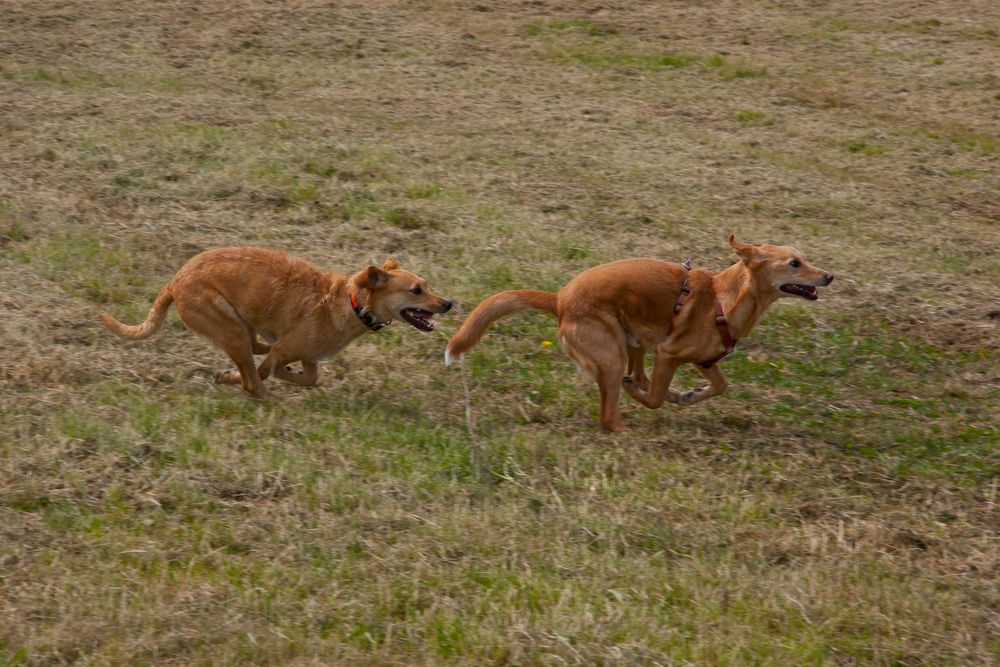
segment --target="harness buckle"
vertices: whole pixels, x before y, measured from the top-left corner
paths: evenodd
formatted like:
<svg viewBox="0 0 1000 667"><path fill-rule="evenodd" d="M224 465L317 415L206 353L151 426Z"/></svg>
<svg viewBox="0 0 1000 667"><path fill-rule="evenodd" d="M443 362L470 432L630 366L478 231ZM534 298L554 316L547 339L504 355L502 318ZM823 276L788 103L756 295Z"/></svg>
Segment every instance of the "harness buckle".
<svg viewBox="0 0 1000 667"><path fill-rule="evenodd" d="M673 311L675 315L680 312L690 291L688 275L692 267L692 261L690 257L686 261L681 263L681 267L685 270L685 275L683 283L681 287L681 292Z"/></svg>

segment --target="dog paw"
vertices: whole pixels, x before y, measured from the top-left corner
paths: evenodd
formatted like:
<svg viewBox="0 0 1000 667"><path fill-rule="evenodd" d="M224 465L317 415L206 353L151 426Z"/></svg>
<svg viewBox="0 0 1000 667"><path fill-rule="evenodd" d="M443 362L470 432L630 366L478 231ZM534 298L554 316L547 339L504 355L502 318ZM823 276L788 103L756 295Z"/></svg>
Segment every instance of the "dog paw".
<svg viewBox="0 0 1000 667"><path fill-rule="evenodd" d="M633 377L628 376L623 378L622 383L622 390L628 395L641 402L647 392L642 389L635 381Z"/></svg>
<svg viewBox="0 0 1000 667"><path fill-rule="evenodd" d="M650 388L651 384L647 378L645 378L638 380L632 376L625 376L622 380L622 386L627 389L643 392L648 392Z"/></svg>
<svg viewBox="0 0 1000 667"><path fill-rule="evenodd" d="M262 384L256 391L243 387L246 396L252 400L261 401L268 401L270 397L270 394Z"/></svg>
<svg viewBox="0 0 1000 667"><path fill-rule="evenodd" d="M217 384L237 384L241 382L241 377L239 371L235 369L229 369L229 370L217 372L213 377L213 381Z"/></svg>
<svg viewBox="0 0 1000 667"><path fill-rule="evenodd" d="M695 399L697 392L694 390L689 390L678 394L676 399L676 403L680 405L689 405L693 403Z"/></svg>

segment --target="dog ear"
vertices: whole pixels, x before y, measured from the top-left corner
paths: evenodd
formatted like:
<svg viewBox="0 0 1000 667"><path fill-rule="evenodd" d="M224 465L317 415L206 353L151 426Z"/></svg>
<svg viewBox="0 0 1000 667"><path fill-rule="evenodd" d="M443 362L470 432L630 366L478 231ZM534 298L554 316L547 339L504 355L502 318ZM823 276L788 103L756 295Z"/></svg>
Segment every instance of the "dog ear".
<svg viewBox="0 0 1000 667"><path fill-rule="evenodd" d="M355 282L360 288L375 289L384 285L389 281L389 276L387 272L374 265L370 265L355 275Z"/></svg>
<svg viewBox="0 0 1000 667"><path fill-rule="evenodd" d="M742 259L748 263L756 258L756 252L753 245L736 242L734 234L730 234L729 241L730 246L739 254Z"/></svg>
<svg viewBox="0 0 1000 667"><path fill-rule="evenodd" d="M388 257L385 261L382 268L385 271L389 271L394 270L399 268L399 265L393 257Z"/></svg>

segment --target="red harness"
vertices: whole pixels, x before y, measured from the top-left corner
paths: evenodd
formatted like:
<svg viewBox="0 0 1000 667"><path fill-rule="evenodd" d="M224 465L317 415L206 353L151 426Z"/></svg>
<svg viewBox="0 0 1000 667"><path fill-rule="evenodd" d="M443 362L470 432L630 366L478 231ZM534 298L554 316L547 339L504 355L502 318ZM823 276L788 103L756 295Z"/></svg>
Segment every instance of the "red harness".
<svg viewBox="0 0 1000 667"><path fill-rule="evenodd" d="M717 356L705 362L695 364L704 369L709 369L731 353L739 340L733 337L720 302L716 298L715 303L715 324L723 343L725 350ZM680 265L685 269L685 277L678 300L674 308L673 314L677 315L681 310L690 292L688 280L688 273L691 268L691 260L689 259Z"/></svg>

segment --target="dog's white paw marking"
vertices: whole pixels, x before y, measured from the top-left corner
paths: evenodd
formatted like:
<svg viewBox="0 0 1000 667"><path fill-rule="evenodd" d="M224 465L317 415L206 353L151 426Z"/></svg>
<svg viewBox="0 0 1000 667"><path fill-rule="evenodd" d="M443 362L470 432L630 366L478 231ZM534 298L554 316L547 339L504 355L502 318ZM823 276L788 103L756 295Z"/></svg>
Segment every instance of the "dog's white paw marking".
<svg viewBox="0 0 1000 667"><path fill-rule="evenodd" d="M444 354L444 362L446 367L449 367L455 359L452 355L450 349L446 347Z"/></svg>

